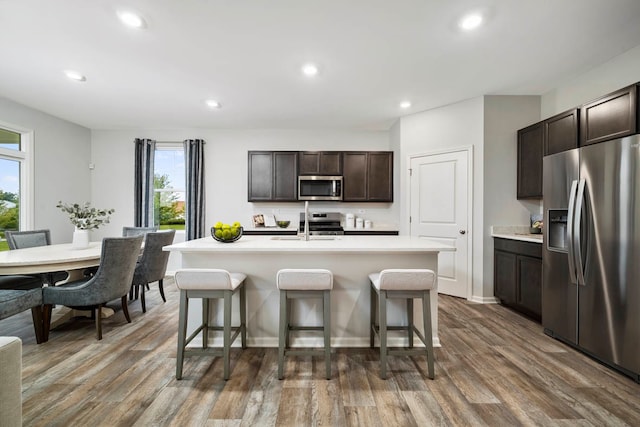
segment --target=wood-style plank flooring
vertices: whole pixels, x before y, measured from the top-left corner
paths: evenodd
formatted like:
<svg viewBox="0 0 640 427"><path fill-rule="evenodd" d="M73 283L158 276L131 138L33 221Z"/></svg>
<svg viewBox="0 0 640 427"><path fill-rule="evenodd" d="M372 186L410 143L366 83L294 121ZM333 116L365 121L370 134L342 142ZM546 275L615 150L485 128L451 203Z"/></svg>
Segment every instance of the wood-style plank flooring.
<svg viewBox="0 0 640 427"><path fill-rule="evenodd" d="M129 303L133 324L127 324L117 303L112 304L117 314L103 322L104 340L96 342L91 319L73 320L52 331L49 342L36 346L29 311L0 322L0 335L15 335L23 339L23 417L25 426L268 426L272 425L295 426L319 425L396 426L466 425L508 426L515 425L571 426L640 425L640 385L543 334L541 326L501 306L475 304L441 295L439 308L441 348L436 348L436 380L427 379L425 358L390 357L388 380L380 381L378 352L368 349L338 349L334 351L332 380L325 380L322 358L301 357L287 359L285 380L277 380L277 351L273 348L234 349L230 381L222 381L222 364L220 358L192 357L185 361L184 380L175 381L178 295L172 280L166 279L167 304L161 302L156 285L148 292L147 313L142 315L139 301Z"/></svg>

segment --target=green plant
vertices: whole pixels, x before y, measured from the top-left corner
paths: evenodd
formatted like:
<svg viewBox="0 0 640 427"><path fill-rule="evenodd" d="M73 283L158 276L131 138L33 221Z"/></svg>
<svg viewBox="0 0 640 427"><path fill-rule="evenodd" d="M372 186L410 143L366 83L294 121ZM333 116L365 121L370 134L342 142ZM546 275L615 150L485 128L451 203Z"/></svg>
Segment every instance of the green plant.
<svg viewBox="0 0 640 427"><path fill-rule="evenodd" d="M92 229L98 229L101 225L109 223L110 218L109 215L116 211L113 209L98 209L91 207L89 202L84 203L83 205L75 204L70 205L59 201L59 203L55 206L67 214L72 224L79 229L89 230Z"/></svg>

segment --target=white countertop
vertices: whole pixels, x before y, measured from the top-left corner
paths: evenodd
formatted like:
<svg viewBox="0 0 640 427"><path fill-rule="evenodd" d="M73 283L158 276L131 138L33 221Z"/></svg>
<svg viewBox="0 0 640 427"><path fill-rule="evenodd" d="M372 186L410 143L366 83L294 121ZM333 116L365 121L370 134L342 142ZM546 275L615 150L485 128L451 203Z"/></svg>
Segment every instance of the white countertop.
<svg viewBox="0 0 640 427"><path fill-rule="evenodd" d="M528 232L529 228L526 226L491 226L491 236L494 237L515 240L537 243L543 243L543 234L532 234Z"/></svg>
<svg viewBox="0 0 640 427"><path fill-rule="evenodd" d="M181 252L289 252L293 251L310 252L429 252L454 251L453 247L434 241L406 236L312 236L309 241L299 239L294 236L249 236L245 235L237 241L232 243L221 243L216 241L211 237L207 237L167 246L163 250Z"/></svg>

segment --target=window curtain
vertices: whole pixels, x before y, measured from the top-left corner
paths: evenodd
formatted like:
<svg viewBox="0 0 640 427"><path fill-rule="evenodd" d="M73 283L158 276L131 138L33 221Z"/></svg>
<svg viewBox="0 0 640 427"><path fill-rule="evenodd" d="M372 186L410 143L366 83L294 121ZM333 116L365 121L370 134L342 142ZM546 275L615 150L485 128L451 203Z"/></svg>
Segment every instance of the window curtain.
<svg viewBox="0 0 640 427"><path fill-rule="evenodd" d="M134 141L135 147L135 167L134 198L134 226L139 227L149 227L154 225L153 215L154 207L154 161L156 141L149 139L140 139L136 138Z"/></svg>
<svg viewBox="0 0 640 427"><path fill-rule="evenodd" d="M204 181L204 141L199 139L184 140L186 168L186 210L185 217L186 221L185 234L185 240L191 240L204 237L205 229L205 204Z"/></svg>

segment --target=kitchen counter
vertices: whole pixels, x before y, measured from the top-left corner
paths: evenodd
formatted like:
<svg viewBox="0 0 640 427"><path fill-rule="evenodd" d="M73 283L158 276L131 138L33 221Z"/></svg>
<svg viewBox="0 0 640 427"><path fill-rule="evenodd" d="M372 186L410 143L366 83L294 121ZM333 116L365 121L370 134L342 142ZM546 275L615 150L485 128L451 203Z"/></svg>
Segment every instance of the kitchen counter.
<svg viewBox="0 0 640 427"><path fill-rule="evenodd" d="M452 247L437 242L405 236L339 236L330 240L323 236L314 236L308 241L294 239L290 236L244 236L234 243L220 243L208 237L167 246L165 250L181 254L183 268L220 268L246 274L248 343L252 346L267 347L276 347L278 342L278 318L279 296L275 281L277 270L284 268L325 268L331 270L334 276L334 287L331 294L332 305L331 332L333 346L354 347L369 347L369 310L370 287L368 274L387 268L428 268L437 272L438 252L456 250ZM315 299L296 301L293 312L294 320L306 325L321 324L321 312ZM389 302L388 315L390 324L406 324L406 303L401 300L393 300ZM433 293L431 300L434 345L439 345L437 330L437 293ZM197 328L199 304L190 304L189 334ZM306 336L295 339L297 345L310 346L321 346L321 337ZM406 338L394 334L390 345L406 346ZM416 304L414 311L416 325L422 325L422 312L420 306ZM213 309L220 322L222 310L214 305ZM234 301L234 311L237 311L237 301Z"/></svg>
<svg viewBox="0 0 640 427"><path fill-rule="evenodd" d="M492 226L491 229L491 236L493 237L500 238L523 241L537 243L543 243L543 234L533 234L529 233L529 226Z"/></svg>

